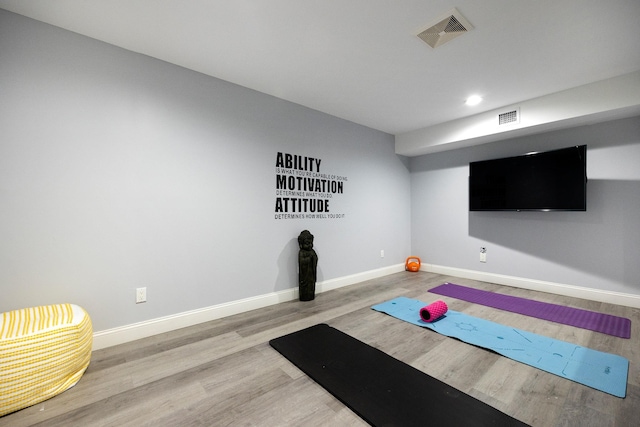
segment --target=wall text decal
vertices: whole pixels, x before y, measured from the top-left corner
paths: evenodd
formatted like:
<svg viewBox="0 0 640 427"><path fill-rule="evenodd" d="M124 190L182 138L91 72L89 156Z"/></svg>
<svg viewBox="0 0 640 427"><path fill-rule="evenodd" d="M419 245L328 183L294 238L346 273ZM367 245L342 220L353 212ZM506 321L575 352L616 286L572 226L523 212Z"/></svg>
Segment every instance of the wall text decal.
<svg viewBox="0 0 640 427"><path fill-rule="evenodd" d="M276 186L275 219L338 219L346 217L344 213L334 213L333 196L344 194L344 188L347 177L321 172L322 159L278 152L276 158Z"/></svg>

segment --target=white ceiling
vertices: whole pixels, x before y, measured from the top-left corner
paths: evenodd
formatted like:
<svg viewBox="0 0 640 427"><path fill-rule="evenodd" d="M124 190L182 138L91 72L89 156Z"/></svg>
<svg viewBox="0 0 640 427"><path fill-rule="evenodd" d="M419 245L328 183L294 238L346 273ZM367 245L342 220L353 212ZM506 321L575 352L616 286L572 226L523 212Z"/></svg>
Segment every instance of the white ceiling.
<svg viewBox="0 0 640 427"><path fill-rule="evenodd" d="M268 94L392 134L398 134L425 128L567 89L640 70L640 1L636 0L456 0L32 0L0 0L0 8L14 12ZM435 49L424 43L416 35L455 8L474 26L473 30ZM463 101L471 94L483 95L485 101L477 107L467 107Z"/></svg>

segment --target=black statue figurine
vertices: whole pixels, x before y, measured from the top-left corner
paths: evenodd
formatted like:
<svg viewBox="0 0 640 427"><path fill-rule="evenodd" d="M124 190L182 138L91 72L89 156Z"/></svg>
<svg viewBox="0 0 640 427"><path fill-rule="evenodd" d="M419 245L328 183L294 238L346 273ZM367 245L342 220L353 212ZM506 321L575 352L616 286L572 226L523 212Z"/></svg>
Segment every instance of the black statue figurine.
<svg viewBox="0 0 640 427"><path fill-rule="evenodd" d="M315 288L318 257L313 247L314 236L307 230L303 230L298 237L298 241L300 249L298 258L299 268L299 301L312 301L315 297Z"/></svg>

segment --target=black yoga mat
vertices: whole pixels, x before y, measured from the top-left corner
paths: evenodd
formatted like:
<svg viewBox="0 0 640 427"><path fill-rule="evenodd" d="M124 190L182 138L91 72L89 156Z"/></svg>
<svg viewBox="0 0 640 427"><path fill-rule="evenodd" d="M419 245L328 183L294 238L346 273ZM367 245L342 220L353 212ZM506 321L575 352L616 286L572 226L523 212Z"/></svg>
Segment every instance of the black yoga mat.
<svg viewBox="0 0 640 427"><path fill-rule="evenodd" d="M527 426L521 422L471 396L464 393L383 352L325 324L320 324L270 341L270 345L362 418L372 426L401 427L438 425L457 426Z"/></svg>

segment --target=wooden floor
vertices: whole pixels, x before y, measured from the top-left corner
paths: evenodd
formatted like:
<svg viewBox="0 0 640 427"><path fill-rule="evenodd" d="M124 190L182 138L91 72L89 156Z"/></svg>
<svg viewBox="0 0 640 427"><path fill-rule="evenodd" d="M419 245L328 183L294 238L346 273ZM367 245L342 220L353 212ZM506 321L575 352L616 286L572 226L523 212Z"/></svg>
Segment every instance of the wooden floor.
<svg viewBox="0 0 640 427"><path fill-rule="evenodd" d="M312 302L292 301L94 352L87 372L75 387L45 402L0 418L0 426L280 426L362 426L367 424L268 345L270 339L319 323L326 323L399 359L532 426L640 426L640 310L423 272L415 273L403 272L317 295ZM370 306L401 295L428 302L444 299L451 309L602 351L618 354L631 360L626 397L621 399L519 363L493 353L409 324L372 310ZM429 289L446 282L628 317L632 322L632 339L623 339L515 314L429 293Z"/></svg>

